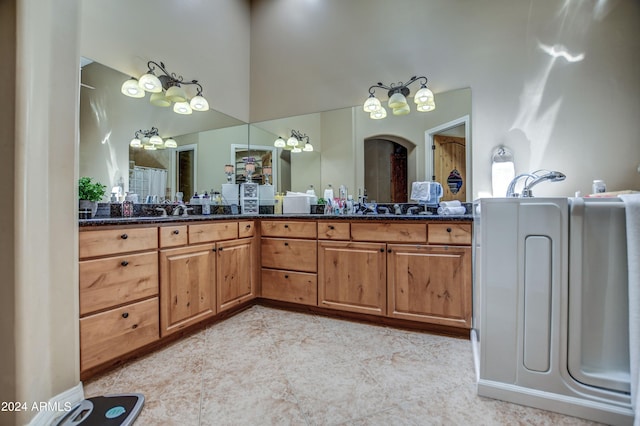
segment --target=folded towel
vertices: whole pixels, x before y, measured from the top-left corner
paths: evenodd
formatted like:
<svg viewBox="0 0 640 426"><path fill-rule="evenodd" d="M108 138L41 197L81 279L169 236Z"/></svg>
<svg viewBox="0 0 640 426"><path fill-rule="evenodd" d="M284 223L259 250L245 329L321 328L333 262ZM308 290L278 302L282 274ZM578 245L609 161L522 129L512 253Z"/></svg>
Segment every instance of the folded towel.
<svg viewBox="0 0 640 426"><path fill-rule="evenodd" d="M461 206L459 207L439 207L437 211L439 215L464 215L466 212L466 208Z"/></svg>
<svg viewBox="0 0 640 426"><path fill-rule="evenodd" d="M625 204L625 209L627 237L628 279L629 319L630 376L631 382L631 398L636 420L634 425L640 425L640 411L640 260L640 194L624 194L619 196Z"/></svg>
<svg viewBox="0 0 640 426"><path fill-rule="evenodd" d="M450 201L444 201L440 202L440 207L461 207L462 205L460 201L458 200L454 200Z"/></svg>
<svg viewBox="0 0 640 426"><path fill-rule="evenodd" d="M430 186L431 182L425 181L427 182L413 182L412 185L411 195L410 198L415 201L428 201L430 198Z"/></svg>

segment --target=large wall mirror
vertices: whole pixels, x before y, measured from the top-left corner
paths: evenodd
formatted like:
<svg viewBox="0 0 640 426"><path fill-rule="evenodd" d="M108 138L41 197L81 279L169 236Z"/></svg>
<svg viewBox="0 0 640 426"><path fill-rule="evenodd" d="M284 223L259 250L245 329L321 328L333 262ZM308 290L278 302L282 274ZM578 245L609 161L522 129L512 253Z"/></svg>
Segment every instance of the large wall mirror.
<svg viewBox="0 0 640 426"><path fill-rule="evenodd" d="M270 180L279 192L293 191L303 192L313 186L319 196L327 185L345 185L354 197L366 189L369 199L381 202L412 202L408 197L411 181L436 179L447 189L447 180L454 169L461 173L462 183L457 190L457 198L468 201L471 196L470 147L471 90L467 88L436 94L436 110L426 113L412 111L409 115L373 121L359 106L248 124L216 111L200 112L185 116L151 105L147 99L128 98L120 93L120 86L129 76L96 62L85 61L82 70L80 112L80 176L90 176L111 188L120 186L123 191L139 193L139 201L144 202L147 195L173 199L177 191L182 190L186 200L196 191L220 191L227 178L224 172L226 163L241 167L238 162L245 156L268 156L274 169ZM146 130L156 126L162 138L173 137L179 148L152 151L130 148L129 143L137 130ZM288 140L293 130L306 135L314 151L295 152L272 146L278 137ZM445 138L454 141L449 160L436 164L441 158L437 152L429 157L427 149L432 143L434 129ZM447 123L459 123L458 125L447 127ZM242 181L234 174L234 180Z"/></svg>

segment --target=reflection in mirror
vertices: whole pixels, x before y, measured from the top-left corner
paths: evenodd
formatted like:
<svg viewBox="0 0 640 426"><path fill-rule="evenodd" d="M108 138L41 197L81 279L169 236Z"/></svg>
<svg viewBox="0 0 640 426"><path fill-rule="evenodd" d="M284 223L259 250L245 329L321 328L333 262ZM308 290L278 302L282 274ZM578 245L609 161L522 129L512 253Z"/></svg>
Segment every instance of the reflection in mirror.
<svg viewBox="0 0 640 426"><path fill-rule="evenodd" d="M129 148L129 143L137 130L157 127L162 138L174 137L179 146L195 144L199 147L197 156L192 163L193 187L189 191L207 191L214 187L218 188L225 179L223 168L229 156L231 143L248 144L248 125L234 118L213 110L185 116L175 113L169 108L162 108L151 105L147 99L135 99L122 95L120 91L122 84L129 76L98 63L83 58L81 75L79 172L81 176L90 176L110 188L119 187L121 192L137 192L139 201L145 201L148 195L173 199L177 188L176 148L145 152ZM156 182L153 175L163 169L167 175L163 188L149 183ZM186 200L194 194L184 194ZM220 151L227 149L225 155Z"/></svg>

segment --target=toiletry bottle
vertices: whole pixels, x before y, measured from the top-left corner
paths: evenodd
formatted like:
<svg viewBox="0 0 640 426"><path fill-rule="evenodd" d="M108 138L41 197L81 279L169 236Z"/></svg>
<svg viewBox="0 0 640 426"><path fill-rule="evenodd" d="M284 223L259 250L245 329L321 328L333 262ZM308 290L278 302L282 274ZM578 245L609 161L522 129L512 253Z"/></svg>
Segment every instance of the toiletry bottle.
<svg viewBox="0 0 640 426"><path fill-rule="evenodd" d="M307 188L306 194L316 197L316 193L313 185L309 185L308 190Z"/></svg>
<svg viewBox="0 0 640 426"><path fill-rule="evenodd" d="M592 189L592 193L595 194L602 193L606 192L606 185L604 181L602 180L594 180L593 182Z"/></svg>
<svg viewBox="0 0 640 426"><path fill-rule="evenodd" d="M347 197L346 208L346 213L347 215L351 215L354 214L354 206L353 197L352 195L348 195Z"/></svg>
<svg viewBox="0 0 640 426"><path fill-rule="evenodd" d="M210 199L209 195L205 190L205 193L202 199L202 213L203 215L207 215L211 214L211 210Z"/></svg>
<svg viewBox="0 0 640 426"><path fill-rule="evenodd" d="M323 196L325 200L332 200L333 202L334 196L334 191L332 185L333 184L328 184L327 188L324 191L324 192Z"/></svg>
<svg viewBox="0 0 640 426"><path fill-rule="evenodd" d="M198 195L197 191L196 191L190 201L190 204L194 205L196 204L200 204L200 197Z"/></svg>

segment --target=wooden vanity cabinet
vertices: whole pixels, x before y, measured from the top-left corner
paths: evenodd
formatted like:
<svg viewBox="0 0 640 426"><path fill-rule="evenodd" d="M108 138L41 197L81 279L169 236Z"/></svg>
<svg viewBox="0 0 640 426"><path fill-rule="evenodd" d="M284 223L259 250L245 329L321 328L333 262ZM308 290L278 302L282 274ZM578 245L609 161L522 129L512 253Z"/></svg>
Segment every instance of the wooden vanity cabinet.
<svg viewBox="0 0 640 426"><path fill-rule="evenodd" d="M317 306L317 231L315 221L276 221L262 220L261 225L261 294L262 298Z"/></svg>
<svg viewBox="0 0 640 426"><path fill-rule="evenodd" d="M127 353L159 339L158 264L157 252L158 242L158 227L129 228L87 230L79 233L79 244L80 356L81 372L118 358Z"/></svg>
<svg viewBox="0 0 640 426"><path fill-rule="evenodd" d="M218 313L242 303L255 298L256 290L255 292L256 281L254 277L255 260L254 251L254 237L247 238L217 243L216 248L217 278L216 280L217 296L217 305ZM239 228L245 229L245 225Z"/></svg>
<svg viewBox="0 0 640 426"><path fill-rule="evenodd" d="M387 256L388 315L397 318L470 329L472 310L471 223L435 222L427 224L427 245L388 244Z"/></svg>

